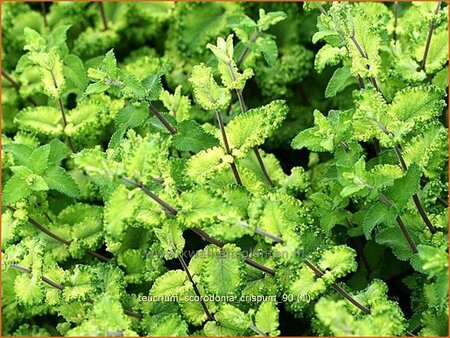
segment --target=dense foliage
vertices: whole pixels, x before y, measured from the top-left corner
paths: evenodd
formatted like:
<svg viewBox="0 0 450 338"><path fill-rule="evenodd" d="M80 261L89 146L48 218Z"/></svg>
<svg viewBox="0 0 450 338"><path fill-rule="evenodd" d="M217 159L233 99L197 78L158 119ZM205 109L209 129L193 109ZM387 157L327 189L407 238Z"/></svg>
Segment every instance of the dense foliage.
<svg viewBox="0 0 450 338"><path fill-rule="evenodd" d="M428 335L447 335L448 319L447 114L448 44L446 5L439 2L404 3L180 3L92 3L86 2L2 3L2 323L3 335L95 336L100 335L210 336L283 335Z"/></svg>

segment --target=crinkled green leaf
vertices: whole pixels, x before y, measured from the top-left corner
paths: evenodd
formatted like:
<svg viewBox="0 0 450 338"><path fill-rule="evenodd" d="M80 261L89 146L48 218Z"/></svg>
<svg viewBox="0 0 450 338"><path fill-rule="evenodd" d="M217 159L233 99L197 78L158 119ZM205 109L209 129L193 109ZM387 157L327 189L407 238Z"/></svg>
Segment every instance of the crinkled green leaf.
<svg viewBox="0 0 450 338"><path fill-rule="evenodd" d="M202 64L200 65L194 66L191 77L189 79L192 85L196 101L206 110L210 110L223 109L229 104L231 97L228 89L220 87L213 78L212 69Z"/></svg>
<svg viewBox="0 0 450 338"><path fill-rule="evenodd" d="M42 106L37 107L30 107L23 110L18 113L15 119L15 121L21 129L32 132L46 135L50 136L55 137L62 135L63 130L61 113L57 108Z"/></svg>
<svg viewBox="0 0 450 338"><path fill-rule="evenodd" d="M271 136L279 127L285 118L288 112L288 108L283 100L277 100L259 108L251 109L245 113L239 115L232 120L226 127L226 131L230 147L233 148L233 153L241 154L256 146L263 144L267 138Z"/></svg>
<svg viewBox="0 0 450 338"><path fill-rule="evenodd" d="M203 265L203 280L207 289L211 294L224 295L230 295L235 294L242 281L243 269L243 263L239 248L232 244L227 244L222 248L218 248L210 245L207 250L207 257Z"/></svg>
<svg viewBox="0 0 450 338"><path fill-rule="evenodd" d="M183 233L176 223L170 222L166 222L161 229L155 229L155 233L161 243L162 247L164 251L164 257L167 259L171 259L175 258L181 254L185 243L182 235Z"/></svg>
<svg viewBox="0 0 450 338"><path fill-rule="evenodd" d="M272 336L277 335L281 332L278 330L279 324L279 310L274 302L263 302L256 313L255 318L255 324L257 328L268 334Z"/></svg>
<svg viewBox="0 0 450 338"><path fill-rule="evenodd" d="M281 21L285 20L287 16L284 12L280 11L274 12L270 12L266 13L264 9L260 8L259 11L259 19L257 23L259 30L264 31L268 29L272 26Z"/></svg>

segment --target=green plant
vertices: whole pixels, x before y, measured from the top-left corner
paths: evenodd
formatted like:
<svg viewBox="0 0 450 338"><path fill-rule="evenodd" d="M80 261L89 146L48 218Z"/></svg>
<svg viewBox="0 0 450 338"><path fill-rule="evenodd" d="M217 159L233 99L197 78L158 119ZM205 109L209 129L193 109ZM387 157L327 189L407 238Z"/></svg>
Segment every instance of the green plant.
<svg viewBox="0 0 450 338"><path fill-rule="evenodd" d="M186 3L55 3L41 8L31 4L2 3L5 58L2 71L5 86L2 94L3 124L2 173L3 333L7 335L123 335L180 336L311 335L447 335L448 305L447 172L447 128L443 120L447 85L447 25L443 3L305 3L302 9L298 4ZM42 20L41 24L15 21L20 11ZM309 158L299 162L299 153Z"/></svg>

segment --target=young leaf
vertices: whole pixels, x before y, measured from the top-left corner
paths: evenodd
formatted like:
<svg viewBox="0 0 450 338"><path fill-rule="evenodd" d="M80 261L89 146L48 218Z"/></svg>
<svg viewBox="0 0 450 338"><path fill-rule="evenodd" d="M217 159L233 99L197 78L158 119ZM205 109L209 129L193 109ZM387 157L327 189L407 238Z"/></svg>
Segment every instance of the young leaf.
<svg viewBox="0 0 450 338"><path fill-rule="evenodd" d="M209 322L205 325L204 330L207 335L216 336L239 336L246 332L251 324L251 321L248 315L247 315L237 308L230 304L224 304L215 315L216 322Z"/></svg>
<svg viewBox="0 0 450 338"><path fill-rule="evenodd" d="M135 210L138 206L139 201L133 195L124 185L121 185L112 193L105 206L104 216L105 224L105 230L108 236L109 236L114 240L120 240L121 236L127 228L127 220L134 214Z"/></svg>
<svg viewBox="0 0 450 338"><path fill-rule="evenodd" d="M115 124L116 128L121 128L125 129L132 128L136 128L144 123L145 119L149 117L149 113L148 108L145 104L136 102L129 104L123 108L116 114L115 119Z"/></svg>
<svg viewBox="0 0 450 338"><path fill-rule="evenodd" d="M49 142L50 148L50 150L48 160L48 166L51 167L60 165L61 161L69 156L71 153L70 149L61 141L57 139L55 139Z"/></svg>
<svg viewBox="0 0 450 338"><path fill-rule="evenodd" d="M391 212L387 209L385 205L380 202L374 204L369 207L365 213L362 225L364 233L367 239L370 239L372 230L378 225L386 222L393 223L396 215Z"/></svg>
<svg viewBox="0 0 450 338"><path fill-rule="evenodd" d="M36 55L36 58L33 58L36 64L40 66L41 80L43 87L45 93L52 98L57 99L61 96L65 88L66 82L64 75L64 69L63 62L60 56L54 52L47 53L40 53Z"/></svg>
<svg viewBox="0 0 450 338"><path fill-rule="evenodd" d="M341 61L345 54L345 49L343 48L333 47L327 44L321 48L318 52L315 57L314 63L314 67L316 71L320 73L324 70L327 65L330 66L337 65Z"/></svg>
<svg viewBox="0 0 450 338"><path fill-rule="evenodd" d="M208 43L206 47L212 51L219 61L220 62L224 63L227 65L232 63L233 61L234 50L233 41L233 36L234 35L230 34L225 41L222 37L218 37L216 45L209 44Z"/></svg>
<svg viewBox="0 0 450 338"><path fill-rule="evenodd" d="M280 11L276 12L272 12L266 13L264 9L260 8L259 11L259 19L257 22L258 27L260 31L265 31L277 23L286 19L286 17L287 17L285 13Z"/></svg>
<svg viewBox="0 0 450 338"><path fill-rule="evenodd" d="M378 232L375 237L375 241L380 244L382 244L390 247L395 256L400 260L405 261L409 260L413 255L413 253L410 246L398 227L391 227Z"/></svg>
<svg viewBox="0 0 450 338"><path fill-rule="evenodd" d="M158 99L162 90L161 77L161 76L157 74L153 74L148 76L142 80L141 81L141 82L144 87L146 91L146 96L147 100L152 101L154 101Z"/></svg>
<svg viewBox="0 0 450 338"><path fill-rule="evenodd" d="M47 183L49 188L56 190L71 197L75 198L79 196L80 192L78 186L76 182L62 167L57 166L48 170L44 175L45 182Z"/></svg>
<svg viewBox="0 0 450 338"><path fill-rule="evenodd" d="M23 274L16 277L14 284L14 289L18 302L24 305L29 306L37 305L41 303L44 298L43 286L38 275L30 276L26 274Z"/></svg>
<svg viewBox="0 0 450 338"><path fill-rule="evenodd" d="M184 245L184 239L182 235L182 230L178 227L176 223L170 222L166 222L161 229L155 229L155 233L161 243L161 245L164 250L164 257L169 260L175 258L180 255L183 249Z"/></svg>
<svg viewBox="0 0 450 338"><path fill-rule="evenodd" d="M27 181L29 176L26 175L22 175L18 173L18 174L12 176L6 183L3 188L2 197L2 202L5 206L13 204L23 198L25 198L31 195L32 191Z"/></svg>
<svg viewBox="0 0 450 338"><path fill-rule="evenodd" d="M328 283L333 283L337 279L342 277L349 273L354 271L358 268L355 260L356 252L351 248L347 246L341 245L339 246L335 246L331 249L324 251L318 265L322 271L326 271L322 278Z"/></svg>
<svg viewBox="0 0 450 338"><path fill-rule="evenodd" d="M86 89L88 85L88 80L84 66L82 60L77 56L73 54L68 54L64 59L64 66L63 73L67 83L67 87L77 93L83 93Z"/></svg>
<svg viewBox="0 0 450 338"><path fill-rule="evenodd" d="M263 37L265 38L259 37L255 42L254 46L255 50L260 51L264 56L265 60L269 66L273 66L276 62L278 57L278 49L276 43L272 38L268 37Z"/></svg>
<svg viewBox="0 0 450 338"><path fill-rule="evenodd" d="M296 310L301 310L307 306L309 302L308 299L311 300L316 299L320 295L326 290L326 284L322 278L317 278L313 271L306 266L302 266L295 277L291 279L287 290L289 293L295 295L294 301L291 306Z"/></svg>
<svg viewBox="0 0 450 338"><path fill-rule="evenodd" d="M341 140L347 142L349 137L349 123L348 123L352 116L350 111L343 112L339 111L331 111L328 117L323 116L320 111L316 110L314 112L314 122L315 126L311 128L303 130L292 140L291 145L294 149L300 149L304 147L314 151L331 151L338 145Z"/></svg>
<svg viewBox="0 0 450 338"><path fill-rule="evenodd" d="M170 112L174 116L175 116L178 123L189 118L189 113L191 106L190 99L186 96L181 95L181 91L182 85L177 86L173 95L166 91L161 91L160 98L164 105Z"/></svg>
<svg viewBox="0 0 450 338"><path fill-rule="evenodd" d="M192 120L188 120L182 122L178 124L178 132L173 137L172 143L177 150L183 151L187 151L198 152L219 145L219 140L213 135L208 132L200 125L196 122Z"/></svg>
<svg viewBox="0 0 450 338"><path fill-rule="evenodd" d="M344 66L345 67L338 68L333 74L326 88L325 93L325 98L334 97L338 93L345 89L346 87L355 82L354 77L352 76L348 67Z"/></svg>
<svg viewBox="0 0 450 338"><path fill-rule="evenodd" d="M51 147L50 145L46 145L40 147L36 149L31 153L29 158L27 162L27 167L34 173L39 175L43 175L43 174L49 167L49 158Z"/></svg>
<svg viewBox="0 0 450 338"><path fill-rule="evenodd" d="M13 156L15 165L26 165L28 162L33 150L34 149L29 146L24 144L14 143L10 143L12 144L4 144L2 148L4 152L11 153Z"/></svg>
<svg viewBox="0 0 450 338"><path fill-rule="evenodd" d="M189 79L193 87L194 93L196 100L204 109L209 110L223 109L228 106L231 98L229 90L218 86L213 77L212 69L202 64L200 65L194 66L191 77Z"/></svg>

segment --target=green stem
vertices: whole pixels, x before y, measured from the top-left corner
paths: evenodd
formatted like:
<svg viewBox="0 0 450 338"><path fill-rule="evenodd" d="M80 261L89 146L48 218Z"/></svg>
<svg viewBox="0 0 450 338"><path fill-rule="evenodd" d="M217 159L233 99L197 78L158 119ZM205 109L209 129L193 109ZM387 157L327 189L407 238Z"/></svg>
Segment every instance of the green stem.
<svg viewBox="0 0 450 338"><path fill-rule="evenodd" d="M164 210L164 211L170 215L175 216L178 214L178 211L171 206L156 195L150 191L140 182L134 181L126 177L122 177L121 180L123 182L134 186L141 189L145 194L157 202ZM226 244L214 238L209 235L204 231L198 228L192 228L191 230L205 240L219 247L222 247ZM275 271L250 259L247 256L244 260L246 264L254 267L264 272L274 275Z"/></svg>
<svg viewBox="0 0 450 338"><path fill-rule="evenodd" d="M167 120L158 110L150 101L149 106L150 111L158 118L158 119L171 134L173 135L177 133L177 131Z"/></svg>
<svg viewBox="0 0 450 338"><path fill-rule="evenodd" d="M350 150L348 143L344 141L341 141L340 144L345 151L345 152L349 152Z"/></svg>
<svg viewBox="0 0 450 338"><path fill-rule="evenodd" d="M53 221L50 216L49 216L47 212L43 211L43 215L44 215L46 219L47 217L47 220L51 223L53 223Z"/></svg>
<svg viewBox="0 0 450 338"><path fill-rule="evenodd" d="M54 233L50 230L42 225L37 221L31 217L27 216L27 221L34 226L39 230L47 235L53 239L67 246L71 244L72 240L67 240L61 237ZM86 248L86 252L90 255L99 259L105 262L108 262L109 260L107 257L97 253L96 252ZM15 212L17 209L11 206L7 206L7 207L10 211Z"/></svg>
<svg viewBox="0 0 450 338"><path fill-rule="evenodd" d="M141 182L135 181L126 177L121 177L120 180L125 183L129 184L135 187L140 189L148 196L159 204L169 215L176 216L178 212L176 209L175 209L169 204L163 200L155 194L146 188L144 184Z"/></svg>
<svg viewBox="0 0 450 338"><path fill-rule="evenodd" d="M219 247L222 247L226 244L212 237L204 231L202 229L196 228L192 228L191 230L206 241ZM249 257L245 257L244 262L249 265L261 271L271 275L275 275L275 270L269 268L248 258Z"/></svg>
<svg viewBox="0 0 450 338"><path fill-rule="evenodd" d="M267 336L265 337L269 336L261 330L255 326L253 325L251 325L248 327L258 335L263 336Z"/></svg>
<svg viewBox="0 0 450 338"><path fill-rule="evenodd" d="M396 220L396 221L404 236L407 240L410 247L414 253L417 253L418 252L417 247L414 241L410 235L400 215L397 215Z"/></svg>
<svg viewBox="0 0 450 338"><path fill-rule="evenodd" d="M9 82L10 82L13 87L16 91L17 92L19 92L20 88L20 84L13 78L7 73L3 70L2 69L1 73L4 78ZM28 99L33 106L37 106L37 104L35 100L31 97L28 97Z"/></svg>
<svg viewBox="0 0 450 338"><path fill-rule="evenodd" d="M284 243L283 239L277 236L267 232L263 230L258 228L254 228L245 222L240 221L242 222L237 223L241 226L245 228L253 230L255 233L261 236L268 238L273 241L277 243Z"/></svg>
<svg viewBox="0 0 450 338"><path fill-rule="evenodd" d="M436 23L434 19L433 19L429 26L427 38L424 53L422 60L421 67L422 70L426 71L425 68L428 55L431 43L433 32L435 28ZM440 0L437 4L435 12L435 16L437 15L440 9L441 4Z"/></svg>
<svg viewBox="0 0 450 338"><path fill-rule="evenodd" d="M318 5L318 8L321 13L327 16L328 16L328 13L322 5Z"/></svg>
<svg viewBox="0 0 450 338"><path fill-rule="evenodd" d="M242 93L243 92L239 89L235 89L235 92L238 98L239 104L240 104L240 108L242 113L246 112L247 108L244 101ZM231 62L227 64L229 71L231 77L233 81L236 81L236 75L233 69L233 66Z"/></svg>
<svg viewBox="0 0 450 338"><path fill-rule="evenodd" d="M56 282L55 282L48 278L44 276L41 277L41 278L44 282L53 287L57 289L62 290L64 289L64 286ZM32 270L22 266L16 264L12 264L11 267L13 269L17 271L18 271L30 274L32 273Z"/></svg>
<svg viewBox="0 0 450 338"><path fill-rule="evenodd" d="M187 265L182 255L179 255L178 258L191 283L193 287L195 293L199 299L199 301L209 321L215 321L214 317L212 316L207 307L196 284L191 275Z"/></svg>
<svg viewBox="0 0 450 338"><path fill-rule="evenodd" d="M59 105L63 120L64 126L65 128L67 124L65 113L64 106L61 98L58 98L58 101ZM66 136L67 140L70 148L73 153L76 153L76 150L73 143L71 138L67 135Z"/></svg>
<svg viewBox="0 0 450 338"><path fill-rule="evenodd" d="M358 302L347 292L343 289L337 284L333 283L331 286L345 298L348 300L362 311L366 313L370 312L368 308ZM304 262L318 277L322 277L324 274L321 270L310 261L307 259L305 259ZM283 243L283 241L281 238L277 238L277 242L279 243ZM275 236L271 235L272 234L265 233L265 235L269 235L271 236L265 236L270 238Z"/></svg>
<svg viewBox="0 0 450 338"><path fill-rule="evenodd" d="M436 233L436 229L429 218L420 200L420 199L416 192L412 197L413 197L413 201L422 219L432 234ZM402 154L402 151L399 145L395 145L394 148L395 153L402 169L405 173L408 169L406 162ZM379 123L380 128L387 134L389 135L389 133L383 125Z"/></svg>
<svg viewBox="0 0 450 338"><path fill-rule="evenodd" d="M97 2L99 3L100 11L103 24L103 27L104 31L108 30L108 25L106 16L103 2L101 1Z"/></svg>
<svg viewBox="0 0 450 338"><path fill-rule="evenodd" d="M260 154L258 147L254 147L253 150L257 159L258 163L265 178L268 183L272 188L276 186L275 185L269 175L263 160ZM241 90L236 89L235 91L240 105L241 113L245 113L247 111L247 107L244 100L243 95ZM233 81L236 81L236 75L233 69L233 67L231 63L229 63L228 66L230 74L231 77Z"/></svg>
<svg viewBox="0 0 450 338"><path fill-rule="evenodd" d="M8 74L4 71L2 69L1 73L4 78L9 81L16 91L19 91L20 87L19 83Z"/></svg>
<svg viewBox="0 0 450 338"><path fill-rule="evenodd" d="M367 54L362 47L354 35L353 34L350 38L354 45L355 46L362 57L368 60L369 59ZM382 96L386 101L386 98L382 92L375 77L371 76L369 79L373 86Z"/></svg>
<svg viewBox="0 0 450 338"><path fill-rule="evenodd" d="M61 290L65 289L65 286L54 281L44 276L41 276L41 280L47 284L59 290ZM29 274L32 274L32 270L22 266L16 264L12 264L11 267L14 270ZM124 313L128 315L136 318L141 319L141 315L138 313L126 310L124 310ZM95 303L90 299L86 300L91 304Z"/></svg>
<svg viewBox="0 0 450 338"><path fill-rule="evenodd" d="M229 146L227 137L224 124L220 113L217 109L215 112L217 122L218 122L222 137L224 145L225 150L227 154L232 156L232 154L231 150ZM240 176L238 172L237 167L234 161L234 156L233 158L233 162L231 163L230 164L233 174L238 185L242 185L242 182Z"/></svg>
<svg viewBox="0 0 450 338"><path fill-rule="evenodd" d="M448 208L449 204L448 206L448 201L444 199L441 197L437 197L437 200L440 204L441 202L441 205L447 208Z"/></svg>
<svg viewBox="0 0 450 338"><path fill-rule="evenodd" d="M393 9L394 15L394 22L393 37L394 41L397 41L397 33L396 33L398 22L398 1L394 1Z"/></svg>
<svg viewBox="0 0 450 338"><path fill-rule="evenodd" d="M58 97L58 102L60 110L62 117L63 122L63 126L66 127L67 123L65 112L64 105L61 98L62 97ZM71 139L67 134L66 136L69 146L73 153L76 153L76 150ZM49 70L50 73L52 78L55 89L58 89L59 87L53 72L52 70Z"/></svg>
<svg viewBox="0 0 450 338"><path fill-rule="evenodd" d="M66 245L70 245L71 241L64 239L60 237L56 234L51 231L47 228L40 224L39 222L32 218L28 216L27 221L34 226L39 230L55 240L61 243ZM8 209L13 212L13 213L17 211L17 209L11 206L7 206Z"/></svg>
<svg viewBox="0 0 450 338"><path fill-rule="evenodd" d="M254 147L253 150L258 162L262 172L265 178L268 183L272 188L276 186L275 185L268 173L266 167L260 154L259 148L258 147Z"/></svg>
<svg viewBox="0 0 450 338"><path fill-rule="evenodd" d="M237 67L239 68L244 60L248 54L250 49L249 48L248 46L245 46L238 59L236 63ZM252 42L254 42L258 36L258 31L256 30L250 37L249 41Z"/></svg>
<svg viewBox="0 0 450 338"><path fill-rule="evenodd" d="M396 221L402 233L406 239L410 247L414 253L418 253L417 247L415 243L405 225L400 215L396 215ZM392 201L385 195L382 193L379 194L379 199L389 208L393 205Z"/></svg>
<svg viewBox="0 0 450 338"><path fill-rule="evenodd" d="M45 5L45 2L40 2L41 6L41 11L43 19L44 25L46 27L48 27L47 16Z"/></svg>
<svg viewBox="0 0 450 338"><path fill-rule="evenodd" d="M415 205L422 219L432 234L436 233L436 229L429 218L417 194L413 194L413 200ZM395 145L394 150L400 165L403 170L407 171L408 168L403 156L402 151L399 145ZM378 121L377 124L380 129L388 136L392 136L392 132L388 131L384 124ZM376 90L384 97L377 84Z"/></svg>
<svg viewBox="0 0 450 338"><path fill-rule="evenodd" d="M331 284L332 288L339 293L346 299L355 306L363 312L369 315L370 311L365 305L364 305L360 303L352 296L340 286L336 283L332 283L334 284ZM324 273L316 266L310 261L307 259L304 260L305 265L309 267L318 277L323 277Z"/></svg>
<svg viewBox="0 0 450 338"><path fill-rule="evenodd" d="M363 58L368 59L368 56L362 47L359 43L354 35L350 37L350 38L354 45L357 49L360 54Z"/></svg>
<svg viewBox="0 0 450 338"><path fill-rule="evenodd" d="M359 75L357 75L358 83L360 89L365 89L365 84L363 78ZM345 40L345 38L339 33L338 32L339 37L345 48L348 54L349 53L350 53L349 49L347 45L348 44L344 44ZM324 6L319 5L318 8L323 15L329 16L328 12L322 7Z"/></svg>
<svg viewBox="0 0 450 338"><path fill-rule="evenodd" d="M354 239L356 250L362 261L368 273L372 272L371 271L369 264L364 254L363 247L361 240L359 236L355 236ZM351 228L355 228L355 226L353 222L348 218L346 216L345 220L346 224Z"/></svg>

